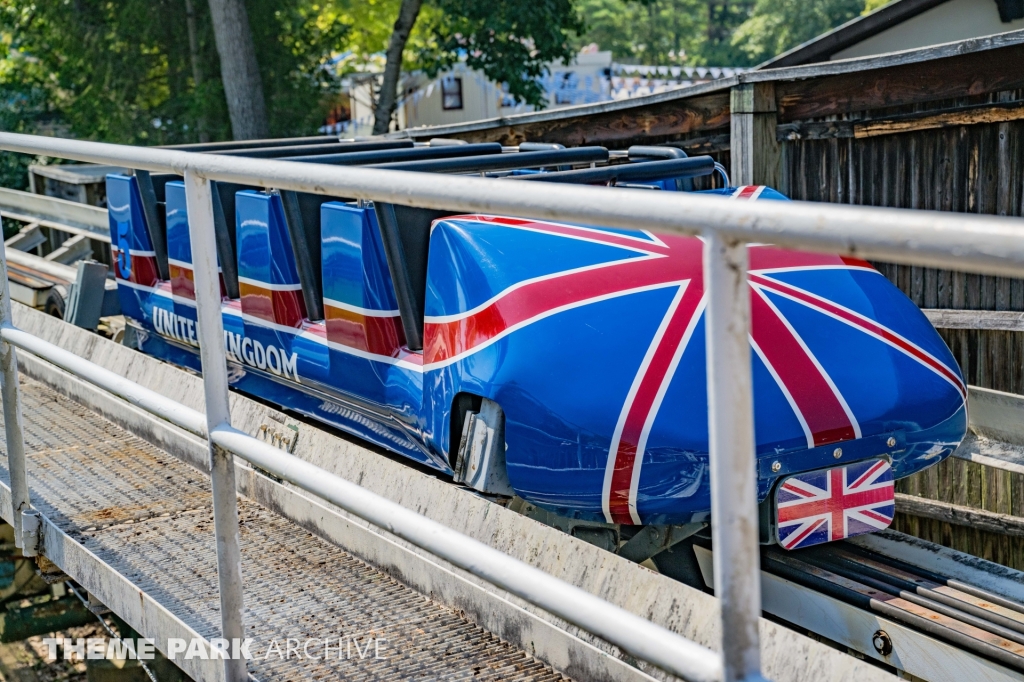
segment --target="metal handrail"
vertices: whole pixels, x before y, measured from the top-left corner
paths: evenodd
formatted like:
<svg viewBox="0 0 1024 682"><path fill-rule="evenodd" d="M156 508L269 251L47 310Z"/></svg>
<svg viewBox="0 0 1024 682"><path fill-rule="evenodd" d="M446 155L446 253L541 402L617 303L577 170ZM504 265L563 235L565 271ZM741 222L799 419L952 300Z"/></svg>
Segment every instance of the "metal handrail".
<svg viewBox="0 0 1024 682"><path fill-rule="evenodd" d="M735 541L719 540L722 547L745 545L747 576L735 575L754 587L753 599L733 609L733 623L748 635L726 638L724 657L681 636L319 468L234 429L230 423L226 356L224 348L210 178L188 169L185 178L206 410L205 416L13 326L5 256L0 252L0 387L2 393L16 543L28 554L33 553L21 520L39 518L32 506L27 480L15 347L27 351L169 422L209 440L222 634L227 640L244 637L241 562L233 455L237 456L557 616L676 676L702 682L760 678L757 628L760 609L756 537L737 533ZM94 162L109 154L136 153L132 148L86 143L0 134L0 148L38 153L46 146L48 155ZM248 680L245 660L224 660L224 678L229 682ZM743 666L728 669L729 651L732 640L745 646ZM190 161L202 155L151 149L161 160ZM326 193L332 191L319 184L309 187L293 179L292 184L274 183L278 188ZM756 518L753 492L753 449L748 454L750 468L748 520ZM406 172L373 171L398 182L420 175ZM152 163L125 164L153 171L177 170L175 166ZM253 169L283 163L245 158L243 163ZM309 164L285 163L286 170L310 168ZM717 572L719 586L737 582ZM232 157L204 156L235 163ZM246 182L267 186L251 176ZM328 175L347 169L328 168ZM418 204L418 198L406 198L406 203ZM723 624L730 626L730 615L724 615ZM723 604L731 604L729 595L723 595ZM716 555L730 555L727 548Z"/></svg>
<svg viewBox="0 0 1024 682"><path fill-rule="evenodd" d="M681 193L654 193L620 188L611 194L602 188L578 186L536 186L526 191L481 178L445 176L367 168L350 168L272 160L258 160L0 132L0 149L162 172L192 173L200 177L268 188L285 189L439 209L486 213L506 213L528 218L578 220L594 225L692 235L714 232L738 241L765 243L813 251L996 275L1019 276L1024 268L1024 249L1019 219L929 211L795 202L724 202L718 197Z"/></svg>
<svg viewBox="0 0 1024 682"><path fill-rule="evenodd" d="M719 197L540 183L525 192L519 183L367 168L351 168L223 156L0 133L0 149L184 175L197 308L210 451L223 637L241 636L242 590L233 453L292 482L596 634L671 673L692 679L760 680L760 579L750 351L746 242L767 242L787 247L1003 275L1024 273L1024 249L1019 220L887 209L778 202L727 201ZM521 564L488 548L462 556L450 546L469 547L471 541L389 502L376 513L377 497L347 481L329 479L307 463L278 451L231 428L210 180L441 209L490 213L703 236L707 308L706 335L715 586L722 605L722 657L634 616L615 615L594 596L566 587L545 595L532 572L526 586L513 579ZM16 538L22 540L20 513L31 509L26 480L14 346L66 363L64 368L92 381L105 382L117 393L171 420L173 411L152 393L143 393L54 352L12 328L5 262L0 259L3 294L0 304L0 375L9 457ZM225 678L230 682L246 679L244 661L225 661Z"/></svg>
<svg viewBox="0 0 1024 682"><path fill-rule="evenodd" d="M208 433L205 415L11 325L0 326L0 337L9 344L26 351L194 435L208 439L242 459L428 551L513 594L611 642L630 653L686 680L721 680L720 656L697 644L512 557L427 518L358 485L224 424Z"/></svg>

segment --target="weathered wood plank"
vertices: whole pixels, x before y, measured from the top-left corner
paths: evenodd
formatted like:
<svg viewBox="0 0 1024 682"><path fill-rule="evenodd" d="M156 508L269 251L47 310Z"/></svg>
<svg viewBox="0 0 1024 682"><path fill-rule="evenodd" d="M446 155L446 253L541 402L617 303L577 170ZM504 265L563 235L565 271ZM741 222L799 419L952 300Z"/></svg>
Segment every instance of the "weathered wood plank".
<svg viewBox="0 0 1024 682"><path fill-rule="evenodd" d="M677 146L685 150L688 154L692 155L713 154L730 150L731 138L729 132L711 135L690 137L673 142L673 146Z"/></svg>
<svg viewBox="0 0 1024 682"><path fill-rule="evenodd" d="M1017 537L1024 537L1024 518L981 510L966 506L948 503L896 492L896 510L901 513L931 519L988 532Z"/></svg>
<svg viewBox="0 0 1024 682"><path fill-rule="evenodd" d="M853 123L851 133L856 138L865 138L924 130L990 123L999 123L1024 119L1024 103L1015 102L1003 104L963 107L935 113L918 113L896 117Z"/></svg>
<svg viewBox="0 0 1024 682"><path fill-rule="evenodd" d="M776 81L776 89L780 122L789 122L881 108L901 106L1024 87L1024 70L1004 68L1006 64L1019 63L1024 59L1024 45L1014 44L994 52L979 52L941 58L926 62L916 62L875 69L867 69L802 80Z"/></svg>
<svg viewBox="0 0 1024 682"><path fill-rule="evenodd" d="M728 101L729 89L738 83L738 79L734 76L674 90L623 100L618 100L546 110L537 111L453 124L410 128L390 134L386 137L409 137L420 140L426 140L435 137L453 137L464 139L467 134L529 126L564 120L585 119L632 110L641 110L663 104L678 104L710 94L717 94Z"/></svg>
<svg viewBox="0 0 1024 682"><path fill-rule="evenodd" d="M993 51L1024 44L1024 30L1017 30L983 37L883 54L817 63L801 66L755 70L739 75L739 82L748 83L768 81L778 82L805 79L870 70L878 70L929 62L959 56L984 54Z"/></svg>
<svg viewBox="0 0 1024 682"><path fill-rule="evenodd" d="M968 125L991 123L1005 123L1024 119L1024 102L1006 102L937 109L930 109L897 116L859 121L843 120L789 122L778 125L775 136L779 142L802 140L813 140L854 138L858 139ZM1009 135L1004 134L1002 139L1007 140Z"/></svg>
<svg viewBox="0 0 1024 682"><path fill-rule="evenodd" d="M1024 467L996 467L963 457L959 450L957 455L946 459L938 464L897 482L897 513L893 528L946 546L1018 569L1024 569L1024 537L1015 531L1005 532L1006 528L1019 528L1024 522Z"/></svg>
<svg viewBox="0 0 1024 682"><path fill-rule="evenodd" d="M570 146L604 144L621 147L636 143L650 143L660 138L672 138L697 132L727 129L730 124L730 97L728 89L718 88L712 93L691 97L625 105L616 101L616 107L588 108L584 111L566 112L573 115L551 116L534 115L521 117L513 116L494 120L488 125L471 125L403 131L415 138L423 135L430 137L441 135L476 142L498 141L503 144L514 145L524 141L556 142Z"/></svg>
<svg viewBox="0 0 1024 682"><path fill-rule="evenodd" d="M1024 311L1000 310L971 310L937 309L926 308L922 310L934 327L942 329L966 329L981 330L1024 331Z"/></svg>
<svg viewBox="0 0 1024 682"><path fill-rule="evenodd" d="M732 163L731 178L734 185L759 185L778 186L781 160L780 148L776 138L776 124L774 84L769 82L735 86L731 92L731 155Z"/></svg>
<svg viewBox="0 0 1024 682"><path fill-rule="evenodd" d="M705 130L728 127L729 88L741 83L775 82L786 122L838 113L978 94L1024 85L1024 71L1004 67L1019 62L1024 50L1024 30L984 38L884 55L799 67L764 70L639 98L527 113L465 123L405 130L398 134L420 140L435 137L454 137L471 141L500 141L513 144L524 139L579 144L644 142Z"/></svg>

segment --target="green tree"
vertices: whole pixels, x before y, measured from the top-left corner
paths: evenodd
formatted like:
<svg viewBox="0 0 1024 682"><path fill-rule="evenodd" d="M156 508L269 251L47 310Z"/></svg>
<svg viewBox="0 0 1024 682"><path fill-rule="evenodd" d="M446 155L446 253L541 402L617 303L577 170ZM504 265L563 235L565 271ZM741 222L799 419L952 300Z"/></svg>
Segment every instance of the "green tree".
<svg viewBox="0 0 1024 682"><path fill-rule="evenodd" d="M646 3L630 0L580 0L579 8L586 25L585 30L574 43L577 48L594 42L602 49L612 51L614 59L638 63L662 65L692 63L703 45L705 27L704 0L652 0Z"/></svg>
<svg viewBox="0 0 1024 682"><path fill-rule="evenodd" d="M748 66L752 65L748 56L733 44L732 37L737 28L750 17L756 0L706 0L706 26L703 45L701 45L695 58L695 62L703 65L726 66Z"/></svg>
<svg viewBox="0 0 1024 682"><path fill-rule="evenodd" d="M351 26L335 20L336 15L330 6L316 0L251 0L248 4L268 106L270 134L274 136L290 136L309 135L319 127L340 85L336 72L329 64L334 56L347 47Z"/></svg>
<svg viewBox="0 0 1024 682"><path fill-rule="evenodd" d="M190 44L185 0L0 0L0 35L8 52L0 62L0 79L34 89L37 98L5 99L0 124L11 130L4 116L15 119L41 99L52 124L80 138L138 144L167 144L198 141L201 121L210 139L229 139L230 127L207 3L194 1L195 51ZM274 135L307 134L318 126L328 105L324 95L335 83L335 75L325 66L335 52L344 47L348 27L344 23L322 21L324 5L313 0L250 0L247 4L268 105L270 133ZM196 86L197 65L204 78Z"/></svg>
<svg viewBox="0 0 1024 682"><path fill-rule="evenodd" d="M579 0L580 11L587 27L575 42L577 48L592 43L612 52L614 59L654 65L682 64L691 65L745 66L751 63L747 55L732 45L732 33L750 16L754 0Z"/></svg>
<svg viewBox="0 0 1024 682"><path fill-rule="evenodd" d="M759 63L805 42L861 14L865 6L865 0L757 0L750 18L738 27L732 37L732 44L744 54L751 63Z"/></svg>
<svg viewBox="0 0 1024 682"><path fill-rule="evenodd" d="M408 40L417 32L417 23L423 23L421 36L424 44L414 62L431 77L464 58L469 67L480 70L492 81L507 84L509 93L518 101L543 106L544 91L535 79L545 73L547 63L560 60L568 63L573 58L572 39L583 27L573 0L430 0L430 5L418 0L402 0L387 48L385 69L375 112L374 133L386 132L396 108L399 70L404 59ZM424 14L425 22L420 22L421 10L432 9Z"/></svg>

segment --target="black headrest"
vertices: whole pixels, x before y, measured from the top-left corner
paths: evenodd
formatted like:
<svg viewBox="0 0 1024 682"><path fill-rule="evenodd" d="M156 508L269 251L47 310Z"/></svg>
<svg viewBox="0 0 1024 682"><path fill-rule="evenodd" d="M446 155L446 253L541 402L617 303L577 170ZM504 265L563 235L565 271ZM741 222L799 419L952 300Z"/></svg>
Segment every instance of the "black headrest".
<svg viewBox="0 0 1024 682"><path fill-rule="evenodd" d="M225 155L252 158L279 158L299 156L312 156L328 154L338 154L362 152L380 150L412 148L415 144L410 140L386 140L367 142L336 142L314 145L290 146L283 146L260 148L248 148L239 150L206 152Z"/></svg>
<svg viewBox="0 0 1024 682"><path fill-rule="evenodd" d="M154 250L158 274L161 280L170 279L167 249L166 222L166 212L164 208L166 201L166 183L170 181L179 180L180 176L173 174L153 174L148 171L137 170L135 174L140 193L147 232Z"/></svg>
<svg viewBox="0 0 1024 682"><path fill-rule="evenodd" d="M708 156L615 165L596 168L516 176L510 178L521 181L573 183L577 184L591 184L613 182L624 182L694 177L708 175L714 172L715 164L714 159Z"/></svg>
<svg viewBox="0 0 1024 682"><path fill-rule="evenodd" d="M459 173L510 170L522 168L536 168L561 165L606 162L610 156L604 147L579 147L570 149L546 151L520 152L480 157L398 162L375 164L371 167L400 170L445 173Z"/></svg>
<svg viewBox="0 0 1024 682"><path fill-rule="evenodd" d="M312 163L338 165L367 165L403 161L412 161L476 156L502 153L502 146L498 143L482 143L478 144L455 145L436 147L423 147L367 151L349 152L324 155L294 156L283 160Z"/></svg>
<svg viewBox="0 0 1024 682"><path fill-rule="evenodd" d="M430 231L430 225L436 220L459 212L418 208L394 204L376 203L375 208L389 269L391 274L408 347L412 350L423 350L423 327Z"/></svg>
<svg viewBox="0 0 1024 682"><path fill-rule="evenodd" d="M240 298L237 262L236 213L235 196L237 192L249 189L258 190L259 188L241 184L217 181L211 183L216 244L219 263L227 297L234 299Z"/></svg>
<svg viewBox="0 0 1024 682"><path fill-rule="evenodd" d="M324 195L290 191L281 191L281 197L290 241L306 307L308 320L315 321L324 319L323 301L322 252L320 212L322 204L340 199Z"/></svg>

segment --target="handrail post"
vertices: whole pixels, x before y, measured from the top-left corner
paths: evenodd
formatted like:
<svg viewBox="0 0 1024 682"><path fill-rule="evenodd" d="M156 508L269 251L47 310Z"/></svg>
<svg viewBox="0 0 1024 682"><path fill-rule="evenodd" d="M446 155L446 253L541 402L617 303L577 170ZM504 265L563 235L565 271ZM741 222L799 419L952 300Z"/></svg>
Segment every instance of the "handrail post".
<svg viewBox="0 0 1024 682"><path fill-rule="evenodd" d="M759 621L761 610L759 547L752 388L751 349L748 339L750 326L750 294L747 282L748 257L746 244L741 241L722 237L717 231L710 231L705 235L704 256L704 275L707 294L706 325L707 371L714 583L721 606L724 682L762 680L760 673Z"/></svg>
<svg viewBox="0 0 1024 682"><path fill-rule="evenodd" d="M221 425L230 425L229 395L219 281L211 189L210 181L187 170L185 176L186 199L197 310L197 316L208 434ZM209 444L219 585L222 637L230 642L243 640L243 598L238 516L233 455L218 447L210 439ZM248 677L245 658L225 660L225 682L244 682Z"/></svg>
<svg viewBox="0 0 1024 682"><path fill-rule="evenodd" d="M30 494L28 488L18 370L16 349L0 337L0 394L2 398L8 465L11 485L12 511L11 523L14 529L15 544L20 549L23 545L21 513L31 507ZM0 328L13 325L12 309L10 296L5 248L0 246L0 324Z"/></svg>

